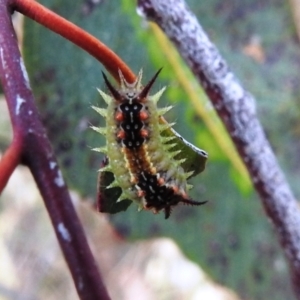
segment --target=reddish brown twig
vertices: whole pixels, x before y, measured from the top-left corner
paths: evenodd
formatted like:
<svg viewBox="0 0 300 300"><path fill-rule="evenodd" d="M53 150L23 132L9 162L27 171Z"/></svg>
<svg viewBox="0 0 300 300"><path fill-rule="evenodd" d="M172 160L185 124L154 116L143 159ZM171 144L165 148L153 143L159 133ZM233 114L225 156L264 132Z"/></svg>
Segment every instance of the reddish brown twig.
<svg viewBox="0 0 300 300"><path fill-rule="evenodd" d="M20 162L20 159L23 146L22 142L22 138L17 134L15 134L13 141L0 160L0 195L13 172Z"/></svg>
<svg viewBox="0 0 300 300"><path fill-rule="evenodd" d="M20 5L20 10L27 8L35 19L43 19L40 14L41 6L37 6L31 1L23 1L23 7L20 1L0 0L0 77L8 106L14 134L14 140L3 157L0 164L0 191L2 190L16 165L21 161L29 167L42 195L59 242L70 270L78 293L81 299L109 299L108 295L89 247L84 233L71 201L67 188L60 171L45 130L38 113L30 87L28 77L18 47L10 17L10 11ZM106 65L109 70L116 76L118 68L127 73L128 80L135 78L133 74L124 64L118 65L122 60L118 59L103 46L94 51L92 49L93 45L97 47L95 40L82 31L73 27L67 22L61 22L57 30L69 36L71 40L80 45L80 36L86 40L85 49L90 52L105 51L101 55L97 54ZM47 23L56 22L55 15L46 13ZM31 10L25 4L32 4Z"/></svg>
<svg viewBox="0 0 300 300"><path fill-rule="evenodd" d="M226 63L199 24L196 18L187 7L183 0L138 0L139 12L147 18L156 22L175 45L180 53L202 85L224 123L248 169L255 187L260 196L268 217L272 220L290 267L296 296L300 299L300 217L299 206L279 166L256 114L254 98L246 91L228 67Z"/></svg>
<svg viewBox="0 0 300 300"><path fill-rule="evenodd" d="M64 37L86 51L102 63L112 76L119 82L118 70L120 69L128 82L133 82L135 79L135 75L125 63L109 48L94 37L82 29L46 8L37 2L32 0L14 0L13 5L14 9L44 26Z"/></svg>

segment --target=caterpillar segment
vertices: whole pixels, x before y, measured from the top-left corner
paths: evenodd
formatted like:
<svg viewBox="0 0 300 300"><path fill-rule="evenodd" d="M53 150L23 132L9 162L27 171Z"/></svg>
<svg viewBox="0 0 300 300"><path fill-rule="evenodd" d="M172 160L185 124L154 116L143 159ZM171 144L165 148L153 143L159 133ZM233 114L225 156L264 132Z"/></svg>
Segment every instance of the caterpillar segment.
<svg viewBox="0 0 300 300"><path fill-rule="evenodd" d="M109 95L99 89L99 93L107 104L107 109L92 107L96 112L106 119L106 128L91 127L96 131L106 137L107 146L93 149L106 154L108 158L108 165L98 171L111 171L114 175L114 180L107 188L119 187L123 190L117 202L128 199L137 203L139 210L145 209L157 213L164 209L166 219L170 216L172 207L180 203L195 205L201 205L205 203L192 200L188 197L187 192L192 186L186 183L192 172L185 172L181 166L185 159L175 159L181 151L172 149L177 145L173 141L176 136L166 137L161 134L175 124L161 123L160 118L173 107L157 108L157 102L166 88L162 89L154 95L150 96L149 92L161 70L161 68L143 88L141 83L142 77L142 71L140 71L135 82L129 84L119 70L120 82L120 88L116 89L110 82L103 72L103 78L109 91Z"/></svg>

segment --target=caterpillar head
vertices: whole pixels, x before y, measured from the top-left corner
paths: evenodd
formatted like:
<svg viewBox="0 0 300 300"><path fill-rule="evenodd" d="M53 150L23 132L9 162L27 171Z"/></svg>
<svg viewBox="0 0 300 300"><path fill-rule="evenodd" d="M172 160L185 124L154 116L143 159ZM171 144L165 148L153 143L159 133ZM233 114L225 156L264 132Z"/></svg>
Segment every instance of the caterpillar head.
<svg viewBox="0 0 300 300"><path fill-rule="evenodd" d="M136 80L132 83L127 82L124 76L120 70L119 71L120 80L121 88L118 90L111 84L106 75L102 72L103 77L106 85L111 94L114 99L120 102L124 101L126 99L130 101L131 100L136 99L139 101L141 101L146 98L157 77L161 71L163 69L161 68L160 68L153 77L144 88L141 84L142 74L142 70L140 70Z"/></svg>

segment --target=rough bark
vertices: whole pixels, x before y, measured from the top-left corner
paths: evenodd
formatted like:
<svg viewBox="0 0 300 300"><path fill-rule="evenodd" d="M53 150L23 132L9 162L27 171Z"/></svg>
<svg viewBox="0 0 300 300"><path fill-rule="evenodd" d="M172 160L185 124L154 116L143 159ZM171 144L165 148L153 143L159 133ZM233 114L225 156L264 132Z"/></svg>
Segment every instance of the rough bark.
<svg viewBox="0 0 300 300"><path fill-rule="evenodd" d="M138 0L138 12L147 19L156 22L177 48L180 54L184 59L205 90L217 112L224 123L250 174L253 183L260 197L267 215L271 219L290 266L293 284L296 295L300 300L300 217L299 206L280 168L262 127L256 113L255 100L251 94L242 87L239 81L229 68L227 64L200 25L197 19L187 6L183 0Z"/></svg>
<svg viewBox="0 0 300 300"><path fill-rule="evenodd" d="M15 165L20 161L28 166L36 182L42 196L58 240L74 281L79 297L86 300L101 299L106 300L110 299L107 292L88 244L82 226L73 206L69 193L51 146L38 112L30 86L29 79L19 50L17 41L11 21L10 10L12 1L6 0L0 0L0 79L8 106L14 134L14 141L11 145L9 154L16 152L16 154L4 156L9 160L15 157ZM2 164L0 172L8 172L6 164ZM17 147L17 151L12 151Z"/></svg>

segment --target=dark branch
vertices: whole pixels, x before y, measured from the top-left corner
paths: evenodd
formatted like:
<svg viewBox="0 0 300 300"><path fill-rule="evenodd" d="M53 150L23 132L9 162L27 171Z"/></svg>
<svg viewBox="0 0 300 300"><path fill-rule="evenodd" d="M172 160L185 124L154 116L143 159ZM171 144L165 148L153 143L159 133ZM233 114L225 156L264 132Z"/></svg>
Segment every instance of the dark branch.
<svg viewBox="0 0 300 300"><path fill-rule="evenodd" d="M56 234L67 263L70 269L78 293L81 299L91 300L94 299L110 299L105 288L84 234L83 229L72 204L68 191L45 131L44 127L40 120L38 111L35 105L26 70L18 48L17 41L11 24L11 20L9 10L9 2L4 0L0 0L0 77L8 106L13 127L14 136L22 141L22 149L20 158L30 169L42 195Z"/></svg>

